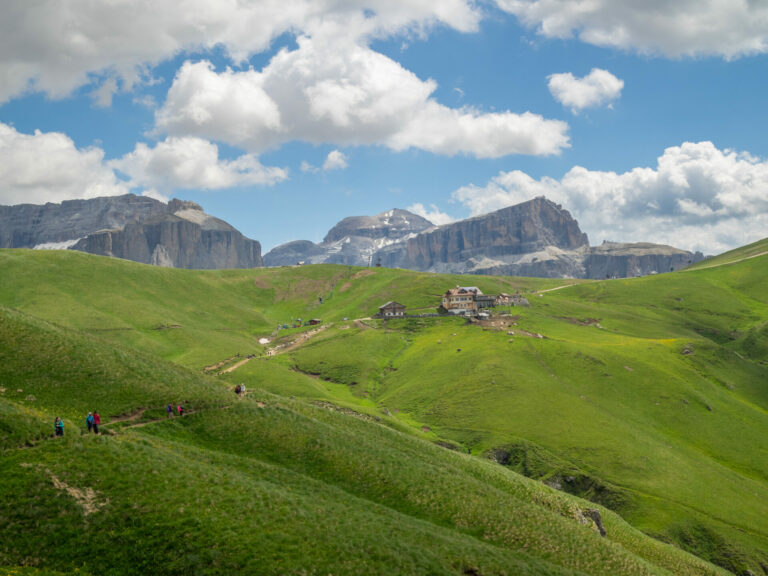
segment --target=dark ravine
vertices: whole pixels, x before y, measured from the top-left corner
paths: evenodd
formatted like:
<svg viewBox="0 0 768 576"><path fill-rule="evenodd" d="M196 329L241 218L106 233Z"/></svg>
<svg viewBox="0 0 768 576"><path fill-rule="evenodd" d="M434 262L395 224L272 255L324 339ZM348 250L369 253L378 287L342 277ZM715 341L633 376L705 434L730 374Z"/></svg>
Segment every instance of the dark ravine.
<svg viewBox="0 0 768 576"><path fill-rule="evenodd" d="M149 264L172 267L208 269L257 267L262 265L261 246L257 241L246 238L232 226L205 213L200 206L192 202L172 200L167 204L151 198L130 194L122 196L66 201L60 204L0 206L0 248L68 248L100 255L112 256Z"/></svg>

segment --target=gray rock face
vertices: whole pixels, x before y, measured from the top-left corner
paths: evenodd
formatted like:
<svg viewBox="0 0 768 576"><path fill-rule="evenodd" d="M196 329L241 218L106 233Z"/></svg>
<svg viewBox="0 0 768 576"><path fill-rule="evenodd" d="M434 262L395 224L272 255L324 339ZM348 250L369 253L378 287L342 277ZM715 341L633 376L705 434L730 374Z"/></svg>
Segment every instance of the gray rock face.
<svg viewBox="0 0 768 576"><path fill-rule="evenodd" d="M168 205L151 198L129 194L124 196L98 198L87 200L69 200L58 204L48 203L44 205L25 204L13 206L0 206L0 248L31 248L47 244L72 244L90 233L104 229L118 229L133 221L142 221L168 213Z"/></svg>
<svg viewBox="0 0 768 576"><path fill-rule="evenodd" d="M693 253L668 246L646 243L638 243L628 244L622 243L604 242L601 246L591 247L584 261L585 277L592 278L631 277L677 270L704 259L704 255L700 252Z"/></svg>
<svg viewBox="0 0 768 576"><path fill-rule="evenodd" d="M379 263L384 266L443 273L465 273L543 277L603 278L610 277L631 277L679 269L702 259L704 255L648 243L628 244L608 243L595 247L589 247L588 238L567 210L543 197L535 199L485 215L437 227L420 217L403 210L392 210L373 217L357 217L345 218L331 230L321 244L304 241L292 242L278 247L264 256L265 265L270 266L328 262L368 266Z"/></svg>
<svg viewBox="0 0 768 576"><path fill-rule="evenodd" d="M425 232L407 240L405 250L398 253L390 251L389 261L391 265L411 269L449 271L453 264L478 263L488 259L503 261L504 257L536 253L551 247L564 252L589 246L587 235L581 232L577 223L565 209L543 198L536 199L485 215L460 221Z"/></svg>
<svg viewBox="0 0 768 576"><path fill-rule="evenodd" d="M173 200L167 204L150 198L131 195L72 201L41 206L25 205L0 208L0 245L4 247L47 247L70 248L95 254L118 257L144 263L170 267L212 269L223 268L246 268L262 266L261 249L259 242L246 238L230 225L207 214L196 203Z"/></svg>

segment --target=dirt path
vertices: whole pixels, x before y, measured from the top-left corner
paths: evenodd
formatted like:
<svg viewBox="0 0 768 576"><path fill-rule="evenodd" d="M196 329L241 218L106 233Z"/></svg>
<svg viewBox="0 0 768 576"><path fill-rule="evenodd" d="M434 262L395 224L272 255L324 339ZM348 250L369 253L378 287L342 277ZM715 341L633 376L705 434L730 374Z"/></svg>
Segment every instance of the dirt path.
<svg viewBox="0 0 768 576"><path fill-rule="evenodd" d="M558 286L553 288L540 290L533 292L534 294L538 294L548 292L550 292L570 287L580 285L578 284L565 284L567 285Z"/></svg>
<svg viewBox="0 0 768 576"><path fill-rule="evenodd" d="M231 372L250 361L252 359L252 355L244 359L225 369L220 372L220 374L230 373Z"/></svg>
<svg viewBox="0 0 768 576"><path fill-rule="evenodd" d="M221 361L215 364L208 366L203 369L205 372L209 372L217 369L218 368L231 361L238 357L238 354L227 359Z"/></svg>
<svg viewBox="0 0 768 576"><path fill-rule="evenodd" d="M135 412L130 414L120 416L110 419L110 421L104 424L102 424L102 428L114 424L122 422L130 421L134 421L140 419L148 408L141 408Z"/></svg>
<svg viewBox="0 0 768 576"><path fill-rule="evenodd" d="M310 339L328 328L330 324L319 326L321 327L301 334L294 340L286 344L282 344L268 350L267 352L267 356L271 357L294 350L304 344Z"/></svg>

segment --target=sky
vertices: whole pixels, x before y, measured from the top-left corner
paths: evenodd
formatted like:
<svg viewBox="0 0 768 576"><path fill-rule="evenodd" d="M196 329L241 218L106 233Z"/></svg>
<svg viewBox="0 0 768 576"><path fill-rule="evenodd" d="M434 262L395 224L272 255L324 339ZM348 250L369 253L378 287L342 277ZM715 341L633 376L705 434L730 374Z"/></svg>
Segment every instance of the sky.
<svg viewBox="0 0 768 576"><path fill-rule="evenodd" d="M768 236L768 0L440 0L34 0L3 0L0 24L0 205L33 204L129 193L193 201L262 244L263 252L293 239L319 240L341 218L404 207L441 225L544 196L571 212L594 245L607 241L650 241L713 255Z"/></svg>

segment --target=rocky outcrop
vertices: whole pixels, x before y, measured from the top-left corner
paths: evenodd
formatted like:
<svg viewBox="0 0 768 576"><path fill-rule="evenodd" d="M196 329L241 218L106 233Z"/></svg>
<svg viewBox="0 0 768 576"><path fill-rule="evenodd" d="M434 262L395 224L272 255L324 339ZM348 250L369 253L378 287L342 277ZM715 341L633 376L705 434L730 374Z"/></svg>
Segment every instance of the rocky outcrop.
<svg viewBox="0 0 768 576"><path fill-rule="evenodd" d="M144 263L170 267L207 269L256 267L262 265L261 248L257 241L246 238L229 224L205 213L200 206L192 202L172 200L167 204L150 198L131 195L125 196L69 201L41 206L25 205L0 208L0 241L4 247L49 248L70 248L95 254L118 257Z"/></svg>
<svg viewBox="0 0 768 576"><path fill-rule="evenodd" d="M280 266L293 265L303 263L318 263L326 261L328 255L326 249L321 246L306 240L297 240L278 246L263 256L264 266Z"/></svg>
<svg viewBox="0 0 768 576"><path fill-rule="evenodd" d="M634 243L630 244L610 242L604 242L601 246L591 247L584 261L585 277L592 278L632 277L659 273L681 269L704 258L701 252L693 253L668 246L648 243Z"/></svg>

